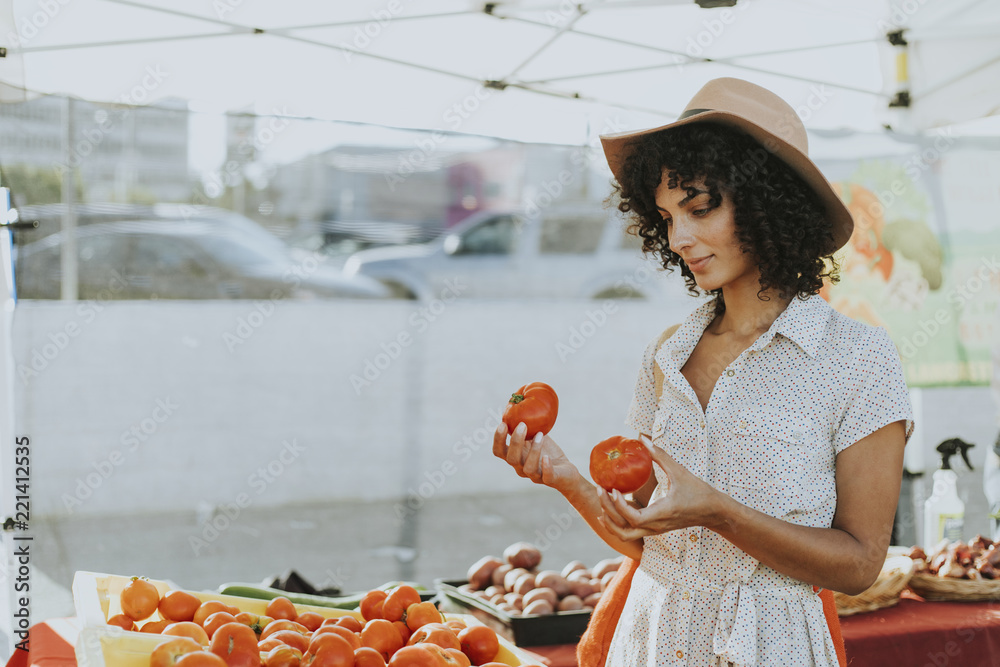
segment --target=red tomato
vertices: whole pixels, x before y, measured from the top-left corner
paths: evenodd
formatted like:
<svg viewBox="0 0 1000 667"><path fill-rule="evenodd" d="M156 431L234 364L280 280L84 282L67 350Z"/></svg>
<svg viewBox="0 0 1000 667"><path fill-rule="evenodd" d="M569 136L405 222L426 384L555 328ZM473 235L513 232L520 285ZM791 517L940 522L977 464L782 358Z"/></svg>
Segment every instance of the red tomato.
<svg viewBox="0 0 1000 667"><path fill-rule="evenodd" d="M641 441L620 436L614 436L601 442L592 450L590 460L590 473L593 480L607 491L615 489L622 493L631 493L641 488L648 480L652 472L652 458L646 447Z"/></svg>
<svg viewBox="0 0 1000 667"><path fill-rule="evenodd" d="M210 642L209 635L203 627L193 622L176 622L169 625L161 631L161 635L171 636L188 637L196 641L203 646L208 646Z"/></svg>
<svg viewBox="0 0 1000 667"><path fill-rule="evenodd" d="M166 620L177 622L192 621L195 614L201 604L201 600L190 593L178 590L168 591L159 601L158 608L161 616Z"/></svg>
<svg viewBox="0 0 1000 667"><path fill-rule="evenodd" d="M520 422L524 422L527 428L526 439L531 439L539 432L547 434L554 425L558 411L558 398L554 390L549 385L539 382L533 382L521 387L511 397L503 414L503 422L507 425L508 433L513 432Z"/></svg>
<svg viewBox="0 0 1000 667"><path fill-rule="evenodd" d="M258 666L260 660L257 636L250 627L244 624L235 621L223 625L216 630L211 639L210 650L224 659L229 667L243 667L249 661L255 660Z"/></svg>
<svg viewBox="0 0 1000 667"><path fill-rule="evenodd" d="M225 661L215 654L204 650L184 654L175 662L175 667L226 667Z"/></svg>
<svg viewBox="0 0 1000 667"><path fill-rule="evenodd" d="M171 667L177 663L183 655L201 651L202 647L195 641L187 637L183 637L164 642L158 645L152 652L149 663L151 667Z"/></svg>
<svg viewBox="0 0 1000 667"><path fill-rule="evenodd" d="M285 645L281 645L270 650L263 658L263 663L265 667L298 667L302 657L302 652L295 648Z"/></svg>
<svg viewBox="0 0 1000 667"><path fill-rule="evenodd" d="M466 628L458 633L458 638L461 644L461 650L470 660L474 664L478 665L492 661L499 651L499 641L495 631L491 628L479 625Z"/></svg>
<svg viewBox="0 0 1000 667"><path fill-rule="evenodd" d="M120 604L123 613L134 621L140 621L146 619L156 612L160 597L158 591L155 586L147 580L137 577L132 577L131 581L122 589L120 596Z"/></svg>
<svg viewBox="0 0 1000 667"><path fill-rule="evenodd" d="M117 614L107 620L107 624L110 625L117 626L125 630L132 631L136 630L136 625L134 621L124 614Z"/></svg>

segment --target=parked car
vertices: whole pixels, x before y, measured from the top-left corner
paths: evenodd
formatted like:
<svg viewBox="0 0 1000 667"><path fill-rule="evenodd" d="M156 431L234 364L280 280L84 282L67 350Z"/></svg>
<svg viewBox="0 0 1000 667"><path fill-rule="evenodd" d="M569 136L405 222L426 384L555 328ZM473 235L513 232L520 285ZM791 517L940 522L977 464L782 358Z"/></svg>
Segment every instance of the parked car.
<svg viewBox="0 0 1000 667"><path fill-rule="evenodd" d="M397 297L430 300L447 289L449 280L461 286L462 297L595 298L658 298L683 294L679 275L670 280L659 272L659 265L641 254L641 239L624 232L624 224L615 213L604 210L598 205L552 207L530 216L518 211L495 211L479 213L460 223L430 243L369 249L354 253L344 264L345 273L375 278L390 288Z"/></svg>
<svg viewBox="0 0 1000 667"><path fill-rule="evenodd" d="M87 224L76 229L79 299L109 298L124 299L232 299L321 298L332 297L377 298L389 296L389 291L375 280L364 276L347 276L313 256L297 255L282 242L252 221L238 216L222 220L167 219L159 218ZM57 232L17 249L15 271L19 298L32 299L59 299L61 290L63 232Z"/></svg>

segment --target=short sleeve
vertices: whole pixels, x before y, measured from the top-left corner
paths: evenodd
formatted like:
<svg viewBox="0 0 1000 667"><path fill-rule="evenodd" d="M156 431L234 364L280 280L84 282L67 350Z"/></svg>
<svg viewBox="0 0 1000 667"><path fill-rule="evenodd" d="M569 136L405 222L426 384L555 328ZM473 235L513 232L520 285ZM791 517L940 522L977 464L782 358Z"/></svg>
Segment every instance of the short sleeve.
<svg viewBox="0 0 1000 667"><path fill-rule="evenodd" d="M896 421L905 420L905 442L909 441L914 429L913 411L898 351L885 329L881 327L867 328L864 337L857 341L849 367L844 378L844 385L847 393L838 427L833 439L834 450L838 454L851 445L883 427Z"/></svg>
<svg viewBox="0 0 1000 667"><path fill-rule="evenodd" d="M655 361L656 347L660 336L650 342L644 353L641 367L638 375L632 400L625 420L625 424L640 433L651 434L658 400L655 394L655 383L653 371L653 365Z"/></svg>

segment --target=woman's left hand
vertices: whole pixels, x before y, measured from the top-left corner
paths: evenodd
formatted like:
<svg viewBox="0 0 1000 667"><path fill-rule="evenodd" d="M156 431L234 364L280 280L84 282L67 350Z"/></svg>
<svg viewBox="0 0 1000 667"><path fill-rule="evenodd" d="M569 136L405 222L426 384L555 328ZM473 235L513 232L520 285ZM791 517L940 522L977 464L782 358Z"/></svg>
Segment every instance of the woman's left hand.
<svg viewBox="0 0 1000 667"><path fill-rule="evenodd" d="M667 479L666 488L660 491L660 497L644 508L633 507L618 490L608 493L599 488L599 495L604 515L600 519L610 532L622 540L631 540L693 526L706 526L713 522L721 493L690 472L678 463L661 448L653 446L643 437L643 442L651 454L655 464L663 470Z"/></svg>

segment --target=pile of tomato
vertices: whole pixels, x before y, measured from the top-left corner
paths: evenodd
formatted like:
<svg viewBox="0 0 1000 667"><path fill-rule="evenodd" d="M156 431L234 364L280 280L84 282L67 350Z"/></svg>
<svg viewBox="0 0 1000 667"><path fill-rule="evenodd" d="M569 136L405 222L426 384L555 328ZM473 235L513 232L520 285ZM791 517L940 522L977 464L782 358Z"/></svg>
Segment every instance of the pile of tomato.
<svg viewBox="0 0 1000 667"><path fill-rule="evenodd" d="M431 601L421 601L418 591L407 584L387 590L371 590L361 599L360 612L365 622L350 614L330 619L311 611L300 612L288 598L276 597L268 603L264 616L254 615L216 600L204 601L185 591L170 591L161 597L154 584L136 576L123 588L120 599L122 612L107 621L125 629L176 637L159 644L151 654L150 667L472 667L503 667L503 663L493 662L501 648L495 631L483 625L466 625L462 620L447 620Z"/></svg>

